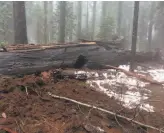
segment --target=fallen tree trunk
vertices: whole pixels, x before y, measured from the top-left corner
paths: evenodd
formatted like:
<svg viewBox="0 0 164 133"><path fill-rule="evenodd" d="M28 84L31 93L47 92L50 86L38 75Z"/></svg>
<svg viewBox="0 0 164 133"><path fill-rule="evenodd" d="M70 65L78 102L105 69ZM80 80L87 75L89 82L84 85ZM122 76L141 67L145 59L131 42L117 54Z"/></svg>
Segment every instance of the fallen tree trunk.
<svg viewBox="0 0 164 133"><path fill-rule="evenodd" d="M53 45L55 44L45 45L36 45L32 44L22 45L23 44L18 45L14 46L16 45L6 46L8 47L2 47L5 48L6 51L3 52L16 52L20 51L18 52L32 51L32 50L35 51L46 49L54 49L67 48L76 47L80 47L91 46L91 45L86 43L84 44L66 44L60 45L62 44Z"/></svg>
<svg viewBox="0 0 164 133"><path fill-rule="evenodd" d="M109 49L111 50L105 50L103 47L99 46L92 45L90 46L82 47L76 46L78 47L70 47L64 48L66 47L56 48L44 49L36 51L14 52L0 52L0 74L10 75L25 74L29 74L34 73L40 71L44 71L55 68L61 68L59 67L66 68L79 68L74 66L78 66L76 61L79 56L79 55L83 55L87 60L87 64L84 60L84 62L80 67L84 66L84 64L87 68L94 69L101 69L105 67L103 66L110 65L117 66L123 64L127 64L130 60L131 56L131 52L120 49L114 48ZM148 61L153 60L154 56L155 56L154 53L147 53L137 52L135 61L140 62Z"/></svg>
<svg viewBox="0 0 164 133"><path fill-rule="evenodd" d="M121 46L123 42L123 38L120 38L116 40L107 41L109 42L96 41L92 41L81 39L80 38L79 42L75 42L61 43L57 43L45 44L47 45L43 44L22 44L10 45L3 47L2 45L2 47L4 50L4 52L9 51L7 52L14 51L22 51L35 50L52 49L65 48L82 47L95 45L97 46L101 46L108 50L108 49L112 49L114 46L115 48L119 46L119 47Z"/></svg>

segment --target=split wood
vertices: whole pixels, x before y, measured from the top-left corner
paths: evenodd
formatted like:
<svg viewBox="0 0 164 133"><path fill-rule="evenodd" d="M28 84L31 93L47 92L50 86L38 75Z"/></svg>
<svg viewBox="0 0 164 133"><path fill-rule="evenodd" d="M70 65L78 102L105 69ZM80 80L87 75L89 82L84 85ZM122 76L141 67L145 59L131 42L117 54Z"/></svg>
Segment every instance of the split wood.
<svg viewBox="0 0 164 133"><path fill-rule="evenodd" d="M86 107L95 109L102 112L115 116L117 116L119 118L123 119L127 121L132 122L138 125L146 127L160 132L160 133L164 133L164 130L162 130L158 128L154 127L150 125L145 124L134 120L130 118L120 115L119 115L115 113L99 107L96 107L96 106L85 103L78 101L76 101L76 100L61 96L55 95L50 92L48 92L48 95L54 98L65 100L78 104Z"/></svg>

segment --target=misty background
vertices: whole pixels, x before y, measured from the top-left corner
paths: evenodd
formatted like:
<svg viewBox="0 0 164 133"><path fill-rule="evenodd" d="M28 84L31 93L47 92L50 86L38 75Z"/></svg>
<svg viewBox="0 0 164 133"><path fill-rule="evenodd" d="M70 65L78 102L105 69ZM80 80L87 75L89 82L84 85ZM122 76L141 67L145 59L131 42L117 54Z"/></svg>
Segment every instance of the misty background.
<svg viewBox="0 0 164 133"><path fill-rule="evenodd" d="M75 42L79 39L96 40L100 40L107 41L112 39L117 36L123 36L126 41L125 49L130 49L131 46L132 30L134 3L133 1L124 2L114 1L94 1L78 2L74 1L64 2L66 8L64 11L61 3L60 5L60 1L26 1L25 4L26 19L27 31L28 43L40 44L44 44L57 42L60 40L59 33L60 26L63 25L65 28L65 42ZM164 26L164 2L153 1L149 2L145 2L141 1L140 4L138 27L137 46L137 50L142 51L149 51L156 48L163 48L164 36L163 38ZM0 44L14 44L14 30L13 7L13 2L5 1L6 2L0 1ZM61 14L65 15L65 22L62 21Z"/></svg>

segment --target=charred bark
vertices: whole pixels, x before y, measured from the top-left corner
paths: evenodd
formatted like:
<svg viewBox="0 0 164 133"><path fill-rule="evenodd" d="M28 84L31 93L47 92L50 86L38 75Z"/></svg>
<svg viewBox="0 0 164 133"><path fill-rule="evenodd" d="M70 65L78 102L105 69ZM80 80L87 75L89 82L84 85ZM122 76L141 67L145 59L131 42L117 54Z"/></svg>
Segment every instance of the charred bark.
<svg viewBox="0 0 164 133"><path fill-rule="evenodd" d="M35 73L41 71L45 71L50 69L59 68L80 68L84 66L90 69L104 69L106 65L111 65L116 66L130 62L131 56L131 51L122 50L117 48L112 48L109 50L104 50L104 48L100 46L96 45L85 46L81 45L84 47L78 47L80 46L74 47L68 47L66 51L64 47L58 48L54 48L35 51L17 52L0 52L0 74L10 75L29 74ZM139 62L151 61L152 60L158 60L155 58L159 58L153 53L149 52L150 53L146 53L138 52L140 53L136 53L136 55L134 59L134 61ZM63 60L64 58L64 62L63 64ZM78 61L81 60L83 61Z"/></svg>

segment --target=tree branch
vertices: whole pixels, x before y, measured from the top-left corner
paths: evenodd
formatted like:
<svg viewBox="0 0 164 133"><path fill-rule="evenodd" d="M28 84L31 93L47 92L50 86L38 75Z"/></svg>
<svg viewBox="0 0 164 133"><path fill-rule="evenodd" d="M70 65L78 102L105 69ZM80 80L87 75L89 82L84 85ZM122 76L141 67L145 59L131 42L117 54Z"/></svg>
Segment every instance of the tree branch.
<svg viewBox="0 0 164 133"><path fill-rule="evenodd" d="M123 119L127 121L132 122L138 125L146 127L160 132L160 133L164 133L164 130L162 130L158 128L154 127L150 125L145 124L134 120L130 118L120 115L119 115L115 113L99 107L96 107L96 106L85 103L78 101L76 101L76 100L61 96L55 95L50 92L48 92L48 95L54 98L59 99L60 99L72 102L86 107L95 109L102 112L115 116L117 116L119 118Z"/></svg>

